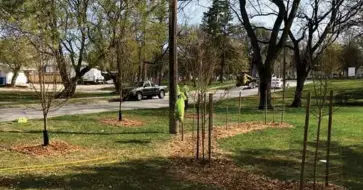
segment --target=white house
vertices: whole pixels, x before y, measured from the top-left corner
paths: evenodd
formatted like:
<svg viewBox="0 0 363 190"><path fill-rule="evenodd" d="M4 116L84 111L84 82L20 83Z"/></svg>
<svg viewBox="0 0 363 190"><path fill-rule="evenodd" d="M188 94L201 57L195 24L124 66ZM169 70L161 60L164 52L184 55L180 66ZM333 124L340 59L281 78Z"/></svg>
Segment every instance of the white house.
<svg viewBox="0 0 363 190"><path fill-rule="evenodd" d="M10 85L11 83L12 78L14 74L11 70L5 67L1 66L0 67L0 85ZM27 77L23 71L19 71L18 75L16 79L15 84L17 86L26 86L28 81Z"/></svg>
<svg viewBox="0 0 363 190"><path fill-rule="evenodd" d="M363 76L363 67L362 66L357 69L356 70L355 76L359 78L362 78Z"/></svg>

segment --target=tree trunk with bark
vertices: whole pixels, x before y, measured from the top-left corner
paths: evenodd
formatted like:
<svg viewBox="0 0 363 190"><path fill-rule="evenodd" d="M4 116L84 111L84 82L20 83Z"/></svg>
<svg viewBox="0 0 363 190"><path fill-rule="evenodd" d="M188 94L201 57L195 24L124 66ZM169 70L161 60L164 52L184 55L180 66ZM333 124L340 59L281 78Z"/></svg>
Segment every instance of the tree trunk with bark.
<svg viewBox="0 0 363 190"><path fill-rule="evenodd" d="M225 64L225 52L223 52L221 61L220 76L219 75L220 79L219 79L222 84L224 82L224 78Z"/></svg>
<svg viewBox="0 0 363 190"><path fill-rule="evenodd" d="M10 83L11 87L15 87L16 83L16 80L19 74L20 68L21 67L16 67L13 71L13 75L11 81L11 85Z"/></svg>
<svg viewBox="0 0 363 190"><path fill-rule="evenodd" d="M301 102L302 97L302 94L304 87L305 82L310 71L310 68L308 68L307 60L299 61L295 59L297 61L296 65L296 69L297 79L296 81L297 85L295 90L294 99L291 105L291 107L295 107L297 108L302 106L302 100Z"/></svg>
<svg viewBox="0 0 363 190"><path fill-rule="evenodd" d="M265 68L263 68L259 70L260 81L259 86L259 104L258 109L265 109L266 105L268 109L272 109L273 108L271 102L271 72L267 71L265 71ZM267 95L267 99L266 97Z"/></svg>

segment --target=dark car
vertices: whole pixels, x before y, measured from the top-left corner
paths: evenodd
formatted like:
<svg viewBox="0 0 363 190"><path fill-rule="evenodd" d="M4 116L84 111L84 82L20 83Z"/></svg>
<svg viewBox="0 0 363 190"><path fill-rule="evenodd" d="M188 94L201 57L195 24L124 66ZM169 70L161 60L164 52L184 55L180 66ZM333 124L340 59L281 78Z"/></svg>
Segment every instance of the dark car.
<svg viewBox="0 0 363 190"><path fill-rule="evenodd" d="M155 96L157 96L161 99L163 99L165 96L167 86L159 86L150 81L145 81L143 82L137 82L131 87L125 88L123 91L123 93L127 95L127 99L131 98L135 98L140 101L141 99L142 101L143 97L151 98Z"/></svg>

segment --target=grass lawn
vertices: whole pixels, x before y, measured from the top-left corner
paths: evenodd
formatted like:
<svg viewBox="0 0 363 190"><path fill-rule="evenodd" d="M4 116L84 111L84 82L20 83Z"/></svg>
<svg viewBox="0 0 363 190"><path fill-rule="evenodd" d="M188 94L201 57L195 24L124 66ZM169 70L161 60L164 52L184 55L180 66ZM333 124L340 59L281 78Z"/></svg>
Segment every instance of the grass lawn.
<svg viewBox="0 0 363 190"><path fill-rule="evenodd" d="M126 118L141 120L144 124L140 127L116 127L100 122L100 120L118 116L116 113L105 113L57 117L49 120L51 142L55 140L67 142L82 149L63 155L43 157L37 157L8 150L10 147L18 145L34 145L42 143L42 121L33 119L26 124L8 123L0 123L0 189L16 188L41 189L214 189L215 187L181 180L169 171L170 161L167 157L168 142L172 136L168 134L168 113L166 109L138 110L124 112ZM303 138L304 108L298 109L286 108L285 121L293 125L293 128L277 129L266 129L219 140L219 144L239 166L253 173L264 175L271 178L286 180L295 180L299 179L300 158ZM347 187L351 189L363 189L363 126L362 107L339 106L338 110L334 113L334 121L332 142L332 159L334 170L339 174L332 177L333 182ZM234 124L238 122L238 98L215 103L215 125L224 127L225 123ZM243 121L264 121L264 111L256 110L258 97L247 97L242 99L242 113L239 119ZM312 114L309 134L307 176L311 176L311 159L314 143L313 138L316 131L316 120ZM362 83L358 81L335 81L331 84L334 90L342 89L358 91ZM275 112L269 110L267 121L279 120L278 106ZM323 123L322 138L325 142L327 118ZM290 89L287 94L287 102L291 102L294 89ZM274 103L279 104L281 93L275 93L274 98ZM191 130L192 119L188 119L186 125L187 131ZM319 164L319 174L323 172L322 164ZM311 85L306 88L306 92L311 90Z"/></svg>
<svg viewBox="0 0 363 190"><path fill-rule="evenodd" d="M289 129L268 129L245 134L241 134L233 137L220 140L219 142L222 148L232 153L230 156L242 167L254 173L261 174L274 178L285 180L299 180L300 174L300 162L302 147L305 112L305 108L297 109L286 107L285 121L295 126ZM363 119L362 115L363 111L363 107L342 105L337 104L334 109L336 109L333 116L332 147L331 154L332 164L331 181L352 189L363 189ZM317 126L316 109L313 105L310 123L306 173L306 179L311 180L313 172L313 159ZM264 120L264 112L256 110L255 106L258 102L256 97L249 97L242 99L242 112L241 121ZM354 103L358 97L355 92L361 92L363 82L356 80L343 81L337 80L330 83L330 88L339 93L347 93L355 97ZM217 117L221 121L225 118L227 105L229 108L229 122L237 122L237 110L238 100L234 99L218 103L216 107ZM325 160L327 128L328 121L326 116L323 122L322 129L322 143L321 152L319 152L319 160ZM275 111L268 111L267 121L280 121L281 115L281 107L276 107ZM323 162L318 164L318 173L321 177L321 182L325 170ZM281 93L277 93L273 95L275 104L279 105L281 100ZM293 95L293 88L287 92L287 102L291 103ZM312 91L312 85L308 85L304 92L304 98L307 91ZM311 99L314 105L315 100Z"/></svg>
<svg viewBox="0 0 363 190"><path fill-rule="evenodd" d="M235 86L236 82L236 80L227 80L229 81L225 81L222 83L219 81L213 81L211 85L208 86L209 91L210 90L214 90L223 89ZM188 84L188 85L190 89L190 91L197 90L197 88L193 86L193 84L192 83Z"/></svg>
<svg viewBox="0 0 363 190"><path fill-rule="evenodd" d="M28 104L37 104L39 100L34 92L28 91L19 91L15 92L7 91L0 91L0 108L13 107L20 106ZM95 98L98 100L107 100L111 98L109 97L116 97L115 94L109 93L88 93L76 92L75 96L71 99L68 100L69 103L80 103L85 102L85 103L89 102L89 98Z"/></svg>
<svg viewBox="0 0 363 190"><path fill-rule="evenodd" d="M51 141L63 141L83 148L78 151L64 155L41 157L32 156L8 150L11 146L20 145L36 145L42 143L42 122L38 120L31 120L28 124L0 123L0 189L16 188L45 189L144 189L214 189L203 185L180 181L174 176L168 173L169 161L166 157L166 151L165 142L172 136L168 134L167 115L166 110L140 110L124 112L127 119L136 119L145 123L140 127L115 127L100 122L100 120L112 117L117 117L117 113L108 113L57 117L49 120L49 129ZM15 168L10 170L3 168ZM33 168L39 166L43 168Z"/></svg>

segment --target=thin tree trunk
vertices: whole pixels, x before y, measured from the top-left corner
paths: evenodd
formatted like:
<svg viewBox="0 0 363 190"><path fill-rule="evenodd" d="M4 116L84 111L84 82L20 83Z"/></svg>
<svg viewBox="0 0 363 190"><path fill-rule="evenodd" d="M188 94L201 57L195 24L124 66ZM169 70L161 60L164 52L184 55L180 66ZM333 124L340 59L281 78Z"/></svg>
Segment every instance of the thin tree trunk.
<svg viewBox="0 0 363 190"><path fill-rule="evenodd" d="M47 113L43 113L43 128L44 126L43 135L43 144L44 146L48 146L49 144L49 137L47 129Z"/></svg>

